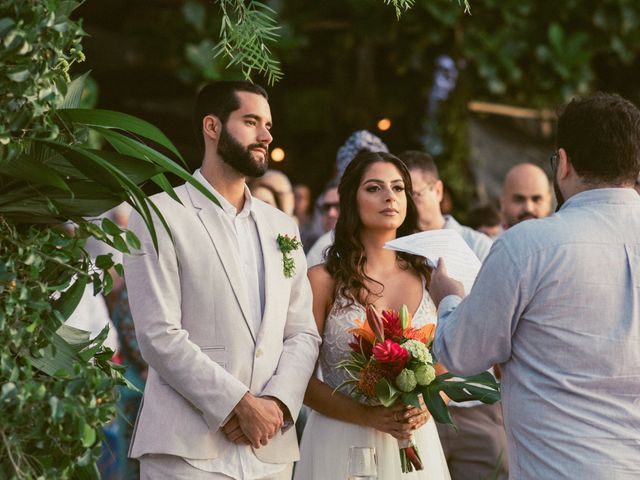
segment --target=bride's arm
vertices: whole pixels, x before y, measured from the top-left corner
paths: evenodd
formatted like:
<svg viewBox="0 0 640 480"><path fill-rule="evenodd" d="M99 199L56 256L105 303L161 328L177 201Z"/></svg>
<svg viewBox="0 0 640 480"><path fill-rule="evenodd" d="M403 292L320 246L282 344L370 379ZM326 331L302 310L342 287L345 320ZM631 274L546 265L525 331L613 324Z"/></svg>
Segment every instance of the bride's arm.
<svg viewBox="0 0 640 480"><path fill-rule="evenodd" d="M335 392L331 387L312 376L305 394L304 403L321 414L342 421L373 428L390 434L397 438L409 438L413 429L417 428L426 422L426 418L415 409L408 409L403 404L388 408L380 406L371 406L360 403L349 397L339 392ZM322 264L309 269L308 275L313 293L313 311L320 336L323 335L325 319L331 307L334 287L334 281Z"/></svg>

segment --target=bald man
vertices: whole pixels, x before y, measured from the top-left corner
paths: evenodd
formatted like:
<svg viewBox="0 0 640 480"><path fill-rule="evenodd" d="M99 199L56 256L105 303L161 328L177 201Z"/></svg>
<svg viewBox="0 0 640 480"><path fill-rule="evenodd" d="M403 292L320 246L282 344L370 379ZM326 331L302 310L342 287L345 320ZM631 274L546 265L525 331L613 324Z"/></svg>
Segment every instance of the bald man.
<svg viewBox="0 0 640 480"><path fill-rule="evenodd" d="M506 175L500 200L501 211L505 230L522 221L526 220L547 217L551 212L551 187L546 173L539 167L530 163L521 163L511 168Z"/></svg>

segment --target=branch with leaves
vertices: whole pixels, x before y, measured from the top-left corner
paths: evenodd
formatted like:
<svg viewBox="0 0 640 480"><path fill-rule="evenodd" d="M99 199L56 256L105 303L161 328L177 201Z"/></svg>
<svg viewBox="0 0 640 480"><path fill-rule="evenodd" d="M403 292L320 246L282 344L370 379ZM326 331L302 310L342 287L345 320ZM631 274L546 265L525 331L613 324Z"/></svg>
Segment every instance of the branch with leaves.
<svg viewBox="0 0 640 480"><path fill-rule="evenodd" d="M276 17L278 13L262 2L238 0L218 0L222 16L220 31L220 40L215 49L215 56L225 56L229 61L228 66L239 66L245 78L250 80L253 73L263 74L267 79L268 83L272 85L282 78L283 74L280 63L274 56L269 48L268 44L276 41L280 35ZM393 7L398 19L415 4L415 0L383 0L385 4ZM470 13L470 5L468 0L457 0L464 5L465 13Z"/></svg>
<svg viewBox="0 0 640 480"><path fill-rule="evenodd" d="M257 1L246 2L242 0L219 0L222 17L220 32L220 40L215 51L215 56L224 55L229 59L229 66L239 66L245 78L250 79L253 72L265 75L270 86L283 77L279 61L275 59L267 44L274 41L279 37L275 11L265 4Z"/></svg>

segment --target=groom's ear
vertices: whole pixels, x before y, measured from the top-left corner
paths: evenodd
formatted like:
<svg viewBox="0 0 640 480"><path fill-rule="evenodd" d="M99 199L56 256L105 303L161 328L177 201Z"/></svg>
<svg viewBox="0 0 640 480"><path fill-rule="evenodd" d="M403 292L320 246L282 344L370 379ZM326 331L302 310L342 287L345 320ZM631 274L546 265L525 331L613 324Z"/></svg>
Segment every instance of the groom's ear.
<svg viewBox="0 0 640 480"><path fill-rule="evenodd" d="M217 142L219 138L220 131L222 126L220 121L217 116L212 115L208 115L203 118L202 125L203 133L204 137L213 140Z"/></svg>

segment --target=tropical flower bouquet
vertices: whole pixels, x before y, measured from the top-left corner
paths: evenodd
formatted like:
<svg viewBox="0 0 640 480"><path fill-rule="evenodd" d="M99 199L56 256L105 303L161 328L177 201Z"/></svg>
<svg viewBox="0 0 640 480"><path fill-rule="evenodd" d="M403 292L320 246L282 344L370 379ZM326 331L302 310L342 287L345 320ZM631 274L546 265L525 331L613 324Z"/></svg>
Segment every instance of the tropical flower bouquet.
<svg viewBox="0 0 640 480"><path fill-rule="evenodd" d="M443 392L456 402L478 400L484 403L496 403L500 398L500 388L494 377L488 372L462 378L449 373L437 375L435 368L436 361L430 349L435 331L435 324L429 324L414 329L407 307L403 305L400 311L386 310L380 315L373 306L368 305L365 320L356 320L356 325L349 331L354 334L350 347L352 351L350 358L339 365L349 372L351 378L338 387L352 385L351 395L377 402L388 407L399 401L405 404L427 409L436 421L453 425L447 406L439 392ZM412 440L399 442L400 456L403 473L424 469L416 443Z"/></svg>

